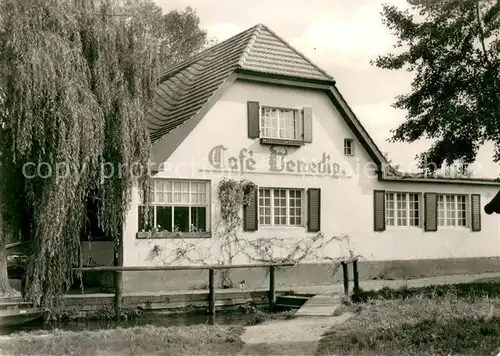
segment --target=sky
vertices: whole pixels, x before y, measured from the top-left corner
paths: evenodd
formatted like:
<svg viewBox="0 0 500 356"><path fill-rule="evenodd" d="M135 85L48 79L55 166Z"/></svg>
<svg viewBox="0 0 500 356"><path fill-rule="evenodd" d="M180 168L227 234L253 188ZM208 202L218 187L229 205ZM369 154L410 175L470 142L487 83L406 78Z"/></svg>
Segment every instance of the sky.
<svg viewBox="0 0 500 356"><path fill-rule="evenodd" d="M195 9L200 19L200 26L207 31L209 37L222 41L259 23L267 26L317 65L333 76L340 91L360 121L382 151L387 152L394 164L399 164L401 170L416 172L415 155L424 151L433 141L423 140L412 143L390 143L386 140L391 137L390 130L395 128L404 121L406 112L390 107L397 95L404 94L410 90L412 74L402 71L390 71L377 68L368 63L377 56L390 52L396 39L382 23L380 13L383 3L393 3L400 7L405 7L405 0L272 0L228 0L182 1L154 0L165 12L190 6ZM500 175L500 166L492 161L492 146L485 146L480 151L476 162L472 168L475 176L492 178Z"/></svg>

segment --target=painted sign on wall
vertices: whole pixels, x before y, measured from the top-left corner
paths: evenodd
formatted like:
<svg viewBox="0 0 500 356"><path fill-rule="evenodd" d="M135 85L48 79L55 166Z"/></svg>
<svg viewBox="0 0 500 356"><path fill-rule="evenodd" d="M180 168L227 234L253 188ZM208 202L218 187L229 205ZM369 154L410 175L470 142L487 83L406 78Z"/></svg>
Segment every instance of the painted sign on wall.
<svg viewBox="0 0 500 356"><path fill-rule="evenodd" d="M227 172L252 173L280 173L296 175L309 175L330 176L337 177L346 176L346 170L337 163L332 161L330 156L326 153L322 153L321 157L316 160L306 161L299 159L293 159L289 158L287 149L282 147L271 146L268 154L256 154L252 151L246 148L240 149L236 155L228 154L228 148L222 145L218 145L209 150L208 161L212 169L216 171Z"/></svg>

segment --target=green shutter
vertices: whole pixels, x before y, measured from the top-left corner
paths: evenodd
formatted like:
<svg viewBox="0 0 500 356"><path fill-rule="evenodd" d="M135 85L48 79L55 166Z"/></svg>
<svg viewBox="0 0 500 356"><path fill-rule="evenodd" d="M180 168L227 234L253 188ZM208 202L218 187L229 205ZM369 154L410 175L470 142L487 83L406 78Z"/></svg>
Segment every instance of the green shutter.
<svg viewBox="0 0 500 356"><path fill-rule="evenodd" d="M255 194L253 198L251 203L247 205L244 205L243 210L243 227L244 231L258 231L258 189L255 189Z"/></svg>
<svg viewBox="0 0 500 356"><path fill-rule="evenodd" d="M312 141L312 134L313 136L312 127L312 108L310 107L304 107L303 110L303 141L306 142L311 143Z"/></svg>
<svg viewBox="0 0 500 356"><path fill-rule="evenodd" d="M307 232L319 232L321 228L321 189L317 188L312 188L307 190Z"/></svg>
<svg viewBox="0 0 500 356"><path fill-rule="evenodd" d="M472 194L471 197L471 229L474 233L475 232L481 231L481 198L480 194Z"/></svg>
<svg viewBox="0 0 500 356"><path fill-rule="evenodd" d="M374 231L379 231L377 232L385 231L386 227L385 216L385 194L386 194L384 190L375 190L374 193Z"/></svg>
<svg viewBox="0 0 500 356"><path fill-rule="evenodd" d="M424 231L430 232L434 232L438 230L437 215L437 193L424 193L424 207L425 211L424 218L425 216L424 225Z"/></svg>
<svg viewBox="0 0 500 356"><path fill-rule="evenodd" d="M259 138L260 134L260 125L259 121L260 117L259 112L260 108L259 106L259 102L248 101L247 104L247 112L248 118L247 116L248 124L248 138L253 138L251 139Z"/></svg>
<svg viewBox="0 0 500 356"><path fill-rule="evenodd" d="M296 136L297 140L303 140L304 138L304 120L302 119L303 117L301 110L297 110L295 111L294 112L294 118L297 125L296 126Z"/></svg>

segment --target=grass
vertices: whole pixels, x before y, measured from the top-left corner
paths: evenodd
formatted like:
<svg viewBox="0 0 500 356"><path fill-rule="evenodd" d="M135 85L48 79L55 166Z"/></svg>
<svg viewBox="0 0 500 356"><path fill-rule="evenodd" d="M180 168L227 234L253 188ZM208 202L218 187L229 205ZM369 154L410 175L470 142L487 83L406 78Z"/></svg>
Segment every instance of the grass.
<svg viewBox="0 0 500 356"><path fill-rule="evenodd" d="M268 313L260 310L256 310L251 313L249 320L247 320L246 325L249 326L260 324L264 322L270 321L281 320L290 320L295 318L295 310L279 312L272 313Z"/></svg>
<svg viewBox="0 0 500 356"><path fill-rule="evenodd" d="M481 299L486 297L491 298L500 298L500 283L494 283L482 281L471 283L463 283L443 285L439 285L420 287L404 287L396 289L393 289L386 287L376 291L361 291L359 297L360 301L366 301L376 299L405 299L418 296L432 298L446 298L451 297L473 299Z"/></svg>
<svg viewBox="0 0 500 356"><path fill-rule="evenodd" d="M444 294L443 290L434 287L421 289L419 295L417 287L409 293L407 288L389 291L374 292L372 300L359 305L357 314L342 324L335 326L325 334L320 342L317 355L478 355L497 355L500 350L500 298L479 297L481 294L477 285L466 287L453 288L449 289L450 293ZM489 286L489 290L497 290L499 286ZM383 301L382 296L394 298ZM468 295L463 290L471 291Z"/></svg>
<svg viewBox="0 0 500 356"><path fill-rule="evenodd" d="M240 338L243 328L239 327L224 327L201 325L202 326L178 327L169 327L169 328L149 326L97 331L56 331L50 334L45 334L37 332L18 334L10 338L0 338L0 354L5 355L170 355L186 354L191 355L234 355L244 346Z"/></svg>

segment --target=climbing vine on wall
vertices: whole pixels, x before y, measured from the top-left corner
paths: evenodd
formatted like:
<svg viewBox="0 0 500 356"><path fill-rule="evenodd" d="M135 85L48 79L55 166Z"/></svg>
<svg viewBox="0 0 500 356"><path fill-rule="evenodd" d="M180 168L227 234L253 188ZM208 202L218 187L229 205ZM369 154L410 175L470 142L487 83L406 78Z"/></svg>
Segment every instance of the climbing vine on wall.
<svg viewBox="0 0 500 356"><path fill-rule="evenodd" d="M221 219L229 226L240 225L242 221L240 214L241 209L243 206L251 203L257 187L253 182L243 179L239 181L226 178L219 183L218 190L218 196L221 206Z"/></svg>
<svg viewBox="0 0 500 356"><path fill-rule="evenodd" d="M334 273L340 264L341 256L325 256L323 249L328 245L335 241L341 245L350 241L346 235L327 237L321 232L314 234L308 234L302 238L282 236L247 237L241 239L239 235L243 221L242 214L244 206L250 204L256 195L257 186L252 182L244 179L238 180L225 178L217 186L217 195L220 205L220 211L216 211L211 243L218 249L218 253L204 245L207 241L177 240L176 245L157 251L158 245L154 246L155 251L150 253L150 259L161 259L166 264L183 261L200 264L213 264L214 258L219 265L231 265L236 256L243 255L249 261L260 263L274 263L285 262L298 263L305 260L322 260L331 263L333 268L332 273ZM235 286L230 276L229 270L223 268L219 275L219 287L226 288ZM354 256L353 251L349 250L344 255ZM167 256L167 250L171 255Z"/></svg>
<svg viewBox="0 0 500 356"><path fill-rule="evenodd" d="M253 182L243 179L239 181L225 178L219 183L218 190L218 197L221 209L220 213L222 222L221 231L222 232L219 236L219 248L222 256L226 256L225 260L228 264L232 264L233 260L239 249L238 237L237 233L242 223L241 213L243 206L250 204L255 195L257 187ZM233 281L231 280L229 270L221 270L220 275L220 284L229 287L233 287Z"/></svg>

